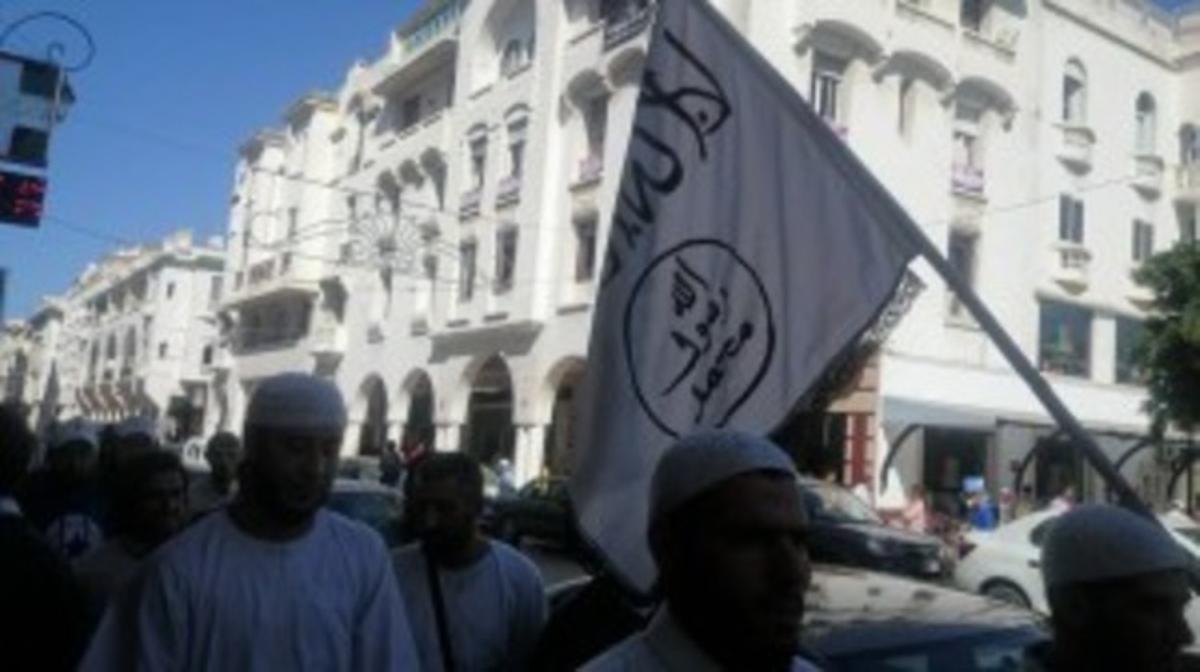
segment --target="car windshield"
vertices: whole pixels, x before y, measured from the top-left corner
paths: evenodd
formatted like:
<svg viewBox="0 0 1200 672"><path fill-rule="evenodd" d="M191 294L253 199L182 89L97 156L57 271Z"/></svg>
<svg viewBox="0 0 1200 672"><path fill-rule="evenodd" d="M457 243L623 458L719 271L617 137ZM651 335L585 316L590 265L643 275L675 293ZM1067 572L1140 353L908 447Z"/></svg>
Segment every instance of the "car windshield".
<svg viewBox="0 0 1200 672"><path fill-rule="evenodd" d="M824 484L803 486L806 502L814 517L837 522L883 524L882 520L870 506L852 493L844 489Z"/></svg>
<svg viewBox="0 0 1200 672"><path fill-rule="evenodd" d="M1045 641L1044 636L1034 630L1024 631L1012 631L951 641L872 651L834 658L835 668L845 672L931 672L941 670L953 670L957 672L1003 672L1029 669L1036 657L1034 652L1037 646Z"/></svg>
<svg viewBox="0 0 1200 672"><path fill-rule="evenodd" d="M1200 547L1200 527L1174 527L1174 532Z"/></svg>

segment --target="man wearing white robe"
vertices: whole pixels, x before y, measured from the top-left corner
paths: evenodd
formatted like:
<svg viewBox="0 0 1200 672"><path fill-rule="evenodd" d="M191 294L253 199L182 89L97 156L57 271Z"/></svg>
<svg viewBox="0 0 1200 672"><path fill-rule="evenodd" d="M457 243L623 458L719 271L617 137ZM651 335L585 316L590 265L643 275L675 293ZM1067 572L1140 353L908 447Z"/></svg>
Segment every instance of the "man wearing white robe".
<svg viewBox="0 0 1200 672"><path fill-rule="evenodd" d="M85 670L207 670L227 672L258 670L419 670L406 615L386 551L380 538L365 526L322 509L331 488L347 414L339 392L330 383L304 374L284 374L262 381L250 401L245 426L246 452L237 499L226 509L215 512L163 547L148 565L147 570L108 610L81 667Z"/></svg>

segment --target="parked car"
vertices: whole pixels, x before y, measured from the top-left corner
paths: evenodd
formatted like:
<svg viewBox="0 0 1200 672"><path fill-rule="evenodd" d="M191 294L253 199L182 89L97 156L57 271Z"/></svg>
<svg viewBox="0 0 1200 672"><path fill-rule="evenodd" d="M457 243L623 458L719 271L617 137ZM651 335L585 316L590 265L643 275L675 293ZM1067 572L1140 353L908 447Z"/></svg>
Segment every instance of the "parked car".
<svg viewBox="0 0 1200 672"><path fill-rule="evenodd" d="M1049 613L1040 566L1041 547L1054 522L1066 509L1053 508L1025 516L991 531L973 531L966 534L962 557L957 564L953 582L960 588L1044 613ZM1196 558L1200 560L1200 546L1195 541L1200 538L1200 526L1187 516L1177 512L1170 512L1159 516L1160 520L1176 540ZM1200 640L1200 600L1192 599L1184 615L1194 635Z"/></svg>
<svg viewBox="0 0 1200 672"><path fill-rule="evenodd" d="M334 483L330 498L327 504L328 508L348 517L360 521L378 532L384 540L387 548L394 548L404 543L403 510L401 494L397 490L372 481L338 478Z"/></svg>
<svg viewBox="0 0 1200 672"><path fill-rule="evenodd" d="M905 670L953 670L957 672L996 672L1026 669L1023 665L1034 649L1048 645L1050 638L1045 619L1034 612L910 578L838 566L816 565L808 593L803 636L805 648L823 660L829 670L841 672L867 672ZM564 608L590 581L586 576L551 588L548 595L552 614Z"/></svg>
<svg viewBox="0 0 1200 672"><path fill-rule="evenodd" d="M501 495L494 500L485 528L502 540L518 546L524 539L532 538L564 548L572 548L578 540L566 487L566 479L551 477L534 479L510 496Z"/></svg>
<svg viewBox="0 0 1200 672"><path fill-rule="evenodd" d="M338 478L379 482L382 473L379 458L368 456L357 455L340 458L338 464Z"/></svg>
<svg viewBox="0 0 1200 672"><path fill-rule="evenodd" d="M949 552L941 541L935 537L888 526L869 505L845 488L809 477L800 477L798 481L804 502L810 516L809 551L813 561L899 574L926 579L948 578L950 566Z"/></svg>

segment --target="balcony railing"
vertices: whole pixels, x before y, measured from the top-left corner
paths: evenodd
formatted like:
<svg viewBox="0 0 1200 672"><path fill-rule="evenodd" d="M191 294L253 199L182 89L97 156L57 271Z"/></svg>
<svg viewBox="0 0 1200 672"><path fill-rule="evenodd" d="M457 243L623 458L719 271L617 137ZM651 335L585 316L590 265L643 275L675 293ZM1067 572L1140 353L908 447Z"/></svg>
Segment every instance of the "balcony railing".
<svg viewBox="0 0 1200 672"><path fill-rule="evenodd" d="M249 286L253 286L261 284L271 280L274 276L275 270L275 259L269 259L254 264L250 267L248 275L248 282Z"/></svg>
<svg viewBox="0 0 1200 672"><path fill-rule="evenodd" d="M498 186L497 199L497 205L509 205L519 201L522 182L522 177L519 175L510 175L501 179Z"/></svg>
<svg viewBox="0 0 1200 672"><path fill-rule="evenodd" d="M602 177L604 168L604 158L600 155L589 155L581 160L578 165L578 171L575 186L585 186L593 184L600 181Z"/></svg>
<svg viewBox="0 0 1200 672"><path fill-rule="evenodd" d="M1176 185L1180 199L1196 202L1200 202L1200 164L1185 164L1177 167L1176 172Z"/></svg>
<svg viewBox="0 0 1200 672"><path fill-rule="evenodd" d="M985 172L980 168L968 165L956 164L952 167L952 188L955 193L961 193L976 196L982 196L985 188Z"/></svg>
<svg viewBox="0 0 1200 672"><path fill-rule="evenodd" d="M477 187L462 194L460 200L460 215L464 217L478 214L479 212L482 199L482 187Z"/></svg>
<svg viewBox="0 0 1200 672"><path fill-rule="evenodd" d="M407 35L402 38L403 52L409 54L414 52L440 35L447 30L457 26L468 0L452 0L442 9L431 16Z"/></svg>
<svg viewBox="0 0 1200 672"><path fill-rule="evenodd" d="M1086 356L1068 349L1045 347L1040 351L1040 370L1047 372L1078 377L1087 377L1089 373L1089 364Z"/></svg>
<svg viewBox="0 0 1200 672"><path fill-rule="evenodd" d="M648 0L627 0L622 3L613 3L614 7L605 18L604 41L604 50L610 50L632 39L641 33L649 23L652 15L651 7Z"/></svg>

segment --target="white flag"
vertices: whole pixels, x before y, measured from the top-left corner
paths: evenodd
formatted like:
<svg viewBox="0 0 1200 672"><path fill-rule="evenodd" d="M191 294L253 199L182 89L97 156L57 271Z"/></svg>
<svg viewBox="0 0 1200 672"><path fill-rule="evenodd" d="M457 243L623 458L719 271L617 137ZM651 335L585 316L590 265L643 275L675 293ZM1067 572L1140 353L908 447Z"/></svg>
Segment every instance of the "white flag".
<svg viewBox="0 0 1200 672"><path fill-rule="evenodd" d="M582 529L626 582L645 591L655 575L645 539L649 481L660 454L675 438L698 428L731 428L766 433L773 430L841 353L856 344L894 295L916 250L919 233L904 213L784 79L703 0L663 0L649 51L594 313L576 462L570 489Z"/></svg>

